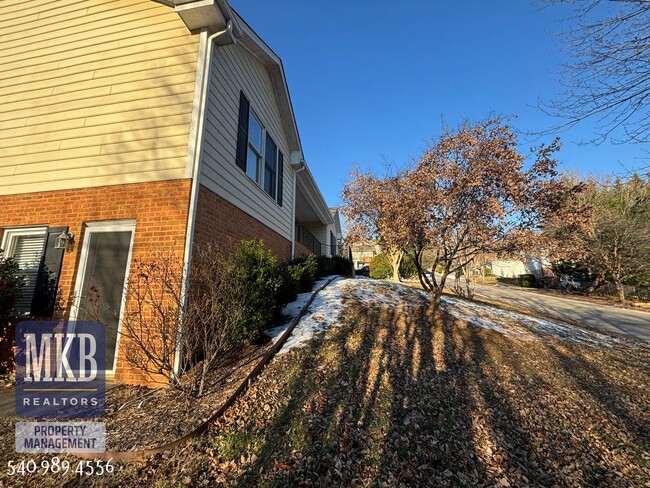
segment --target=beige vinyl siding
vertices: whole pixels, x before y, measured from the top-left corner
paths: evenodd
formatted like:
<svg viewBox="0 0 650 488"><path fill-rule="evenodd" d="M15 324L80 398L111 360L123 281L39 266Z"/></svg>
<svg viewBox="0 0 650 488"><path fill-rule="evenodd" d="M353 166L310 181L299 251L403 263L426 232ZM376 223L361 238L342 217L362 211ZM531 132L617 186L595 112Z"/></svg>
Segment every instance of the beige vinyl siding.
<svg viewBox="0 0 650 488"><path fill-rule="evenodd" d="M329 242L327 225L325 225L320 222L303 222L304 227L311 232L316 239L324 246L328 245Z"/></svg>
<svg viewBox="0 0 650 488"><path fill-rule="evenodd" d="M215 48L212 65L211 82L205 125L205 138L203 144L203 161L201 183L205 186L286 238L291 239L292 224L291 219L291 209L293 204L292 185L292 171L290 165L290 150L270 76L265 65L239 44ZM282 208L254 182L235 164L237 139L240 90L248 97L252 110L277 144L284 156L283 203Z"/></svg>
<svg viewBox="0 0 650 488"><path fill-rule="evenodd" d="M0 52L0 195L182 178L185 174L198 50L199 35L191 35L174 10L151 0L38 0L24 1L2 0L0 4L0 38L3 48Z"/></svg>

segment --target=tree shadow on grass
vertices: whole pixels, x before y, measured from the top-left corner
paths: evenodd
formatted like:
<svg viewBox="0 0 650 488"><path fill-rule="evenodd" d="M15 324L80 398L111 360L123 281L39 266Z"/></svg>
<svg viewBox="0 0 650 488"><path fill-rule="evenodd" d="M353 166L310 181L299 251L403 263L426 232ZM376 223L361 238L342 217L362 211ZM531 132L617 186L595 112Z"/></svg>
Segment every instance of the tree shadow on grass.
<svg viewBox="0 0 650 488"><path fill-rule="evenodd" d="M425 306L395 307L366 307L353 303L348 305L346 323L324 340L314 340L305 348L279 359L272 383L267 378L257 388L268 396L269 403L282 399L260 422L258 411L264 403L249 401L251 410L239 412L234 426L231 418L213 430L218 455L224 456L224 439L240 444L231 449L233 459L249 451L256 454L228 479L235 486L350 486L358 483L373 486L424 486L539 485L591 484L604 479L603 466L576 466L562 457L571 447L572 437L561 430L567 412L551 408L564 392L552 393L559 384L550 373L535 370L536 358L524 357L526 346L520 340L460 322L442 312L430 315ZM598 382L608 382L606 375L595 373L588 362L572 357L562 357L556 362L575 376L576 385L608 404L617 401L606 392L595 391ZM592 438L585 437L583 448L602 454ZM641 435L647 432L635 419L625 421ZM621 419L630 414L614 404L613 410ZM562 477L564 467L573 470L570 483ZM544 346L537 344L534 354L546 354Z"/></svg>
<svg viewBox="0 0 650 488"><path fill-rule="evenodd" d="M642 392L638 388L631 388L629 384L625 387L614 383L602 370L602 366L595 361L590 361L579 351L571 347L558 348L554 343L549 341L546 345L549 352L557 361L562 368L566 376L578 390L582 392L595 401L600 408L612 414L614 423L618 424L618 428L625 431L633 437L637 443L645 444L646 448L650 447L650 427L647 414L643 417L638 409L632 409L631 405ZM647 363L638 362L635 366L642 372L647 371ZM645 384L646 394L650 384Z"/></svg>

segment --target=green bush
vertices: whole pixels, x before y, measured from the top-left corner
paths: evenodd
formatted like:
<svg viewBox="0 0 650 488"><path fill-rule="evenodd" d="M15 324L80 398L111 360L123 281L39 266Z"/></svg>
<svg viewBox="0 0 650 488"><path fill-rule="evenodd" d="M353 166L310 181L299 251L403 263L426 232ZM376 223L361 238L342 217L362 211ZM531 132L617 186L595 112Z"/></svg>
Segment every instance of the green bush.
<svg viewBox="0 0 650 488"><path fill-rule="evenodd" d="M408 255L404 255L399 268L399 274L402 279L407 279L411 278L417 274L417 269L414 262Z"/></svg>
<svg viewBox="0 0 650 488"><path fill-rule="evenodd" d="M4 253L0 249L0 319L6 318L12 314L15 302L18 299L22 296L22 289L24 282L24 277L19 274L19 268L17 263L11 258L4 258Z"/></svg>
<svg viewBox="0 0 650 488"><path fill-rule="evenodd" d="M280 308L281 307L295 300L300 290L300 283L299 276L294 275L295 265L284 264L279 267L278 271L281 281L281 283L276 295L276 301Z"/></svg>
<svg viewBox="0 0 650 488"><path fill-rule="evenodd" d="M350 259L337 255L332 258L333 264L333 268L332 273L337 275L350 276L352 275L354 270L353 263Z"/></svg>
<svg viewBox="0 0 650 488"><path fill-rule="evenodd" d="M238 303L233 303L232 307L237 310L241 320L238 336L232 339L243 344L259 339L272 323L273 318L277 316L281 305L277 300L278 295L282 287L282 277L275 257L270 251L265 249L262 240L242 241L238 250L229 257L226 263L232 282L228 284L238 290Z"/></svg>
<svg viewBox="0 0 650 488"><path fill-rule="evenodd" d="M334 266L334 262L330 257L324 256L319 256L316 258L318 269L317 273L319 277L322 277L330 275L333 273Z"/></svg>
<svg viewBox="0 0 650 488"><path fill-rule="evenodd" d="M288 263L287 267L290 275L298 281L300 292L310 292L316 279L318 271L318 264L316 258L312 255L309 256L298 258Z"/></svg>
<svg viewBox="0 0 650 488"><path fill-rule="evenodd" d="M517 278L517 282L519 286L524 287L536 287L537 285L537 280L535 275L533 274L520 274Z"/></svg>
<svg viewBox="0 0 650 488"><path fill-rule="evenodd" d="M370 277L377 279L384 279L388 277L392 274L392 267L385 254L381 253L373 257L370 263Z"/></svg>
<svg viewBox="0 0 650 488"><path fill-rule="evenodd" d="M493 272L491 268L487 266L484 266L483 269L483 276L486 277L494 276Z"/></svg>

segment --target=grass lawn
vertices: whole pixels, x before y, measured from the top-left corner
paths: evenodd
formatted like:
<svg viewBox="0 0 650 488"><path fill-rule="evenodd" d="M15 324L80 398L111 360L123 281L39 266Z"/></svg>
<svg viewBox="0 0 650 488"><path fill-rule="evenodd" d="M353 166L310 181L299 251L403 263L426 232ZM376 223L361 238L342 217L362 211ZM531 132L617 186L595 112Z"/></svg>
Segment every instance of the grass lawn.
<svg viewBox="0 0 650 488"><path fill-rule="evenodd" d="M650 348L634 342L601 346L549 336L526 337L473 326L441 311L431 316L415 292L399 292L390 307L371 306L349 294L344 321L327 335L277 358L220 421L214 424L209 432L178 450L141 463L128 465L112 476L92 480L99 485L148 486L378 486L650 486Z"/></svg>

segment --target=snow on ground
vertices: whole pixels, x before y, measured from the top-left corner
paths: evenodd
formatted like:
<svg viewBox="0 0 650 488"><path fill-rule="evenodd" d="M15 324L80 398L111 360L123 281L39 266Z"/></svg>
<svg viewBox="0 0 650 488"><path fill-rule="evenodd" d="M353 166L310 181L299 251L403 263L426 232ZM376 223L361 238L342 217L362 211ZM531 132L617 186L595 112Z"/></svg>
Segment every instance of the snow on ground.
<svg viewBox="0 0 650 488"><path fill-rule="evenodd" d="M337 326L340 322L340 315L344 308L344 299L349 298L355 298L363 305L370 307L376 307L381 306L398 308L403 310L424 304L420 291L383 281L360 277L354 278L337 277L334 281L318 294L303 317L296 326L290 337L277 354L283 354L294 348L303 347L306 343L317 335ZM291 321L295 318L311 296L311 292L298 295L297 300L283 308L282 313L290 318L288 322L269 331L272 341L276 342L288 328ZM330 278L326 278L315 283L314 290L320 286Z"/></svg>
<svg viewBox="0 0 650 488"><path fill-rule="evenodd" d="M358 277L351 294L355 298L363 305L370 307L376 306L398 308L406 309L422 305L426 295L419 290L394 283L362 277Z"/></svg>
<svg viewBox="0 0 650 488"><path fill-rule="evenodd" d="M343 300L347 292L345 291L352 279L339 277L317 294L314 300L288 339L277 354L283 354L294 348L302 347L315 336L338 325L340 314L344 309ZM297 300L284 307L282 312L291 318L287 323L269 330L269 334L274 342L278 340L314 292L299 294ZM314 291L318 288L331 277L315 282Z"/></svg>
<svg viewBox="0 0 650 488"><path fill-rule="evenodd" d="M283 354L294 348L301 347L317 335L337 326L340 322L340 316L344 309L344 299L353 298L366 307L391 307L407 313L412 309L426 304L427 293L422 290L394 283L361 277L353 278L339 277L318 294L278 354ZM509 311L485 304L446 296L442 298L442 308L452 315L474 326L493 330L504 335L515 337L522 340L542 340L548 336L595 346L610 347L617 343L625 343L624 339L619 339L615 337L553 320L543 319L517 312ZM286 306L282 312L291 318L287 323L271 330L269 334L274 342L278 340L314 292L299 294L297 300ZM314 289L318 289L329 277L314 284Z"/></svg>

